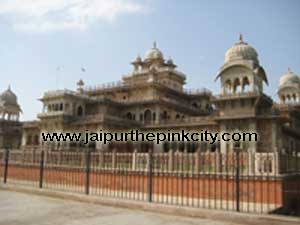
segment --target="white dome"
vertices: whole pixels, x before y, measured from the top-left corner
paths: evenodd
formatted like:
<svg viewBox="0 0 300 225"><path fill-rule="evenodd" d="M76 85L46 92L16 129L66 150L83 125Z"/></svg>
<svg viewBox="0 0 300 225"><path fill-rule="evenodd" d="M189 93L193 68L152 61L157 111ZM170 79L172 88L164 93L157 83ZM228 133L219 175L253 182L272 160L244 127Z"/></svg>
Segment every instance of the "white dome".
<svg viewBox="0 0 300 225"><path fill-rule="evenodd" d="M225 63L231 62L237 60L249 60L253 61L258 64L259 64L258 57L258 55L255 49L251 46L244 42L242 36L240 36L240 41L237 43L232 47L226 51L225 58Z"/></svg>
<svg viewBox="0 0 300 225"><path fill-rule="evenodd" d="M8 89L1 94L0 96L0 100L6 104L7 105L18 105L17 101L17 97L11 90L9 86Z"/></svg>
<svg viewBox="0 0 300 225"><path fill-rule="evenodd" d="M155 41L153 47L146 52L145 56L145 60L161 59L163 59L163 55L161 51L156 47L156 44Z"/></svg>
<svg viewBox="0 0 300 225"><path fill-rule="evenodd" d="M300 88L300 78L289 69L288 72L281 77L279 83L279 87L288 86L296 86Z"/></svg>

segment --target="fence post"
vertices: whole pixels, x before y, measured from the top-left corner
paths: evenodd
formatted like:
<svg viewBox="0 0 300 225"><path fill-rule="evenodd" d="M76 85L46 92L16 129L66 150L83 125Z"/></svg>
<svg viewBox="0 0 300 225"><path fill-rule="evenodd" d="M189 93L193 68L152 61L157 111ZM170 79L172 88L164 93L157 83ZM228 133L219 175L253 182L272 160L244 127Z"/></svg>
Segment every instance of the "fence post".
<svg viewBox="0 0 300 225"><path fill-rule="evenodd" d="M5 154L5 160L4 175L4 183L7 183L8 167L9 159L9 150L7 147Z"/></svg>
<svg viewBox="0 0 300 225"><path fill-rule="evenodd" d="M42 188L43 186L43 182L44 166L44 150L41 151L40 166L40 171L39 184L39 188Z"/></svg>
<svg viewBox="0 0 300 225"><path fill-rule="evenodd" d="M240 210L240 192L239 188L240 189L239 185L240 179L240 154L239 156L240 151L239 148L235 148L236 156L236 211L239 212Z"/></svg>
<svg viewBox="0 0 300 225"><path fill-rule="evenodd" d="M149 156L148 160L149 158L148 169L149 174L148 187L148 201L151 202L152 202L152 193L153 189L152 191L153 186L152 188L153 178L153 154L152 149L149 149Z"/></svg>
<svg viewBox="0 0 300 225"><path fill-rule="evenodd" d="M85 186L85 194L88 195L89 195L90 178L90 174L91 158L91 151L90 153L89 148L86 152L86 171Z"/></svg>

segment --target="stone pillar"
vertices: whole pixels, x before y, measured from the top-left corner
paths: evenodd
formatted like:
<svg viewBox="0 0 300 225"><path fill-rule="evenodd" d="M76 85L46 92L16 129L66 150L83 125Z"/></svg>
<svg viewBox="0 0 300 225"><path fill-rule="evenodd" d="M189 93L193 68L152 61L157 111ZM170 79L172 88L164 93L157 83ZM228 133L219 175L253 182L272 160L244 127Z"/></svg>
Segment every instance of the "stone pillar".
<svg viewBox="0 0 300 225"><path fill-rule="evenodd" d="M132 170L135 171L136 169L136 165L137 153L137 149L134 149L134 151L132 155Z"/></svg>
<svg viewBox="0 0 300 225"><path fill-rule="evenodd" d="M280 173L280 153L279 155L278 151L276 151L272 154L274 154L274 157L272 166L272 170L274 174L275 175L279 175Z"/></svg>
<svg viewBox="0 0 300 225"><path fill-rule="evenodd" d="M194 153L195 155L195 171L198 172L200 171L200 167L201 161L200 163L201 152L200 148Z"/></svg>
<svg viewBox="0 0 300 225"><path fill-rule="evenodd" d="M100 168L103 168L104 166L104 154L105 154L102 150L99 154L99 162Z"/></svg>
<svg viewBox="0 0 300 225"><path fill-rule="evenodd" d="M157 143L153 143L153 148L154 152L158 152L162 153L164 151L163 147L163 143L162 142L158 144Z"/></svg>
<svg viewBox="0 0 300 225"><path fill-rule="evenodd" d="M221 139L220 140L220 152L222 153L226 153L227 151L227 142ZM220 133L223 134L221 133L226 132L226 126L225 124L221 124L220 127Z"/></svg>
<svg viewBox="0 0 300 225"><path fill-rule="evenodd" d="M271 148L274 150L274 149L277 144L276 141L277 143L277 125L275 121L272 122L271 136L271 140L272 144Z"/></svg>
<svg viewBox="0 0 300 225"><path fill-rule="evenodd" d="M115 148L112 153L112 169L115 169L116 167L116 153L117 155Z"/></svg>
<svg viewBox="0 0 300 225"><path fill-rule="evenodd" d="M248 154L248 167L249 175L253 175L254 174L255 166L255 159L254 155L255 153L250 151L246 154Z"/></svg>
<svg viewBox="0 0 300 225"><path fill-rule="evenodd" d="M0 136L0 149L5 147L4 144L4 138L2 133Z"/></svg>
<svg viewBox="0 0 300 225"><path fill-rule="evenodd" d="M174 165L174 153L173 149L170 149L169 153L168 151L168 157L169 155L168 160L168 170L169 172L173 171L174 167L173 169Z"/></svg>
<svg viewBox="0 0 300 225"><path fill-rule="evenodd" d="M254 153L257 151L257 142L253 141L252 140L249 144L250 150L253 154ZM256 121L252 121L251 123L250 121L249 127L249 131L252 132L256 132L257 134Z"/></svg>
<svg viewBox="0 0 300 225"><path fill-rule="evenodd" d="M156 115L155 124L159 124L160 122L160 111L158 107L157 107L155 111Z"/></svg>
<svg viewBox="0 0 300 225"><path fill-rule="evenodd" d="M222 167L221 160L221 154L222 153L218 152L213 153L215 154L216 166L216 172L221 172Z"/></svg>

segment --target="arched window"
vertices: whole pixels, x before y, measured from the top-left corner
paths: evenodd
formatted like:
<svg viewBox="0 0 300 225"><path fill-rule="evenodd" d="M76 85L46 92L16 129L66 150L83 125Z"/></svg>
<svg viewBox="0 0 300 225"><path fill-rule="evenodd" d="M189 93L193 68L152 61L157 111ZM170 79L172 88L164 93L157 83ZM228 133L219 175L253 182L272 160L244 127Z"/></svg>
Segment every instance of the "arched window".
<svg viewBox="0 0 300 225"><path fill-rule="evenodd" d="M171 149L174 151L176 151L178 147L178 143L176 142L172 142L171 145Z"/></svg>
<svg viewBox="0 0 300 225"><path fill-rule="evenodd" d="M132 120L133 117L131 112L128 112L126 116L127 119Z"/></svg>
<svg viewBox="0 0 300 225"><path fill-rule="evenodd" d="M59 110L62 111L63 111L63 103L60 103Z"/></svg>
<svg viewBox="0 0 300 225"><path fill-rule="evenodd" d="M217 148L217 145L216 144L212 144L211 146L210 144L210 150L211 152L215 152Z"/></svg>
<svg viewBox="0 0 300 225"><path fill-rule="evenodd" d="M290 103L291 101L291 97L288 93L287 98L287 102Z"/></svg>
<svg viewBox="0 0 300 225"><path fill-rule="evenodd" d="M26 144L29 145L33 144L32 143L32 136L30 134L27 138Z"/></svg>
<svg viewBox="0 0 300 225"><path fill-rule="evenodd" d="M234 93L238 93L241 92L241 86L240 81L237 77L234 81L234 85L233 83L234 89L233 87Z"/></svg>
<svg viewBox="0 0 300 225"><path fill-rule="evenodd" d="M185 143L184 142L180 142L178 145L178 150L181 152L183 152L185 148Z"/></svg>
<svg viewBox="0 0 300 225"><path fill-rule="evenodd" d="M88 147L91 151L95 151L96 149L96 142L89 142Z"/></svg>
<svg viewBox="0 0 300 225"><path fill-rule="evenodd" d="M297 98L296 99L296 94L293 94L292 96L293 102L296 102Z"/></svg>
<svg viewBox="0 0 300 225"><path fill-rule="evenodd" d="M39 145L39 135L35 135L34 138L34 142L33 140L34 143L33 144L35 145Z"/></svg>
<svg viewBox="0 0 300 225"><path fill-rule="evenodd" d="M249 92L250 83L248 77L244 77L242 81L242 92Z"/></svg>
<svg viewBox="0 0 300 225"><path fill-rule="evenodd" d="M162 114L162 118L163 120L167 120L168 116L167 110L166 112L165 110Z"/></svg>
<svg viewBox="0 0 300 225"><path fill-rule="evenodd" d="M230 80L226 80L225 85L225 92L228 93L232 93L232 84Z"/></svg>
<svg viewBox="0 0 300 225"><path fill-rule="evenodd" d="M198 108L198 104L195 102L193 103L192 104L192 105L194 108Z"/></svg>
<svg viewBox="0 0 300 225"><path fill-rule="evenodd" d="M77 109L77 116L83 116L83 107L81 106L80 105Z"/></svg>
<svg viewBox="0 0 300 225"><path fill-rule="evenodd" d="M164 142L163 147L164 152L168 152L170 148L170 146L169 142Z"/></svg>
<svg viewBox="0 0 300 225"><path fill-rule="evenodd" d="M151 123L152 118L151 114L152 115L151 111L149 109L145 111L144 114L144 122L147 124Z"/></svg>

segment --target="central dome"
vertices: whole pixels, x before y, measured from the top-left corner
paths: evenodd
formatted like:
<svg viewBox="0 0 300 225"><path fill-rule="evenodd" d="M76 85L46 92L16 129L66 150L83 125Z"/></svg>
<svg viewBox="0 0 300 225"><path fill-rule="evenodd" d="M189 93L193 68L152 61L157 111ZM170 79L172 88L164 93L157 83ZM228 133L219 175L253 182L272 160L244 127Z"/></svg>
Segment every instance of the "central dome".
<svg viewBox="0 0 300 225"><path fill-rule="evenodd" d="M240 39L239 42L229 49L227 51L225 55L225 63L231 62L237 60L249 60L253 61L258 64L259 64L258 57L258 55L255 49L251 46L244 42L243 39L242 35L240 35Z"/></svg>
<svg viewBox="0 0 300 225"><path fill-rule="evenodd" d="M145 60L161 59L163 59L163 55L161 51L156 47L156 42L154 42L153 47L146 52L145 56Z"/></svg>

